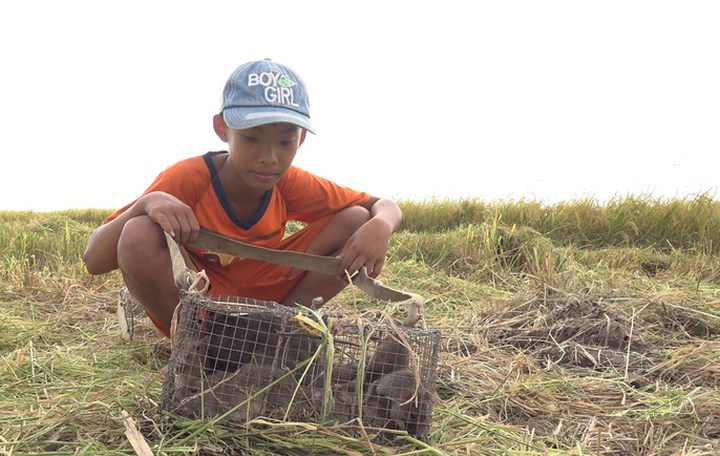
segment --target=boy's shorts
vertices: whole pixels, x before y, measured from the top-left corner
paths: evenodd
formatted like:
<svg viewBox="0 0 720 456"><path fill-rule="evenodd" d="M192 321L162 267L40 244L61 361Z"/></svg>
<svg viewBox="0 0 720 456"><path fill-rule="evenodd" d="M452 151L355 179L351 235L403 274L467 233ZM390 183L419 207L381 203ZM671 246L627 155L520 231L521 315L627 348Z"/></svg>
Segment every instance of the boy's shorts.
<svg viewBox="0 0 720 456"><path fill-rule="evenodd" d="M299 270L294 270L290 267L262 261L247 259L235 260L226 267L220 267L217 263L201 264L193 254L192 258L198 271L204 269L210 281L209 294L248 297L261 300L281 302L304 276L305 271ZM284 239L272 248L278 250L288 250L300 252L305 252L313 241L317 238L332 216L326 216L308 225Z"/></svg>

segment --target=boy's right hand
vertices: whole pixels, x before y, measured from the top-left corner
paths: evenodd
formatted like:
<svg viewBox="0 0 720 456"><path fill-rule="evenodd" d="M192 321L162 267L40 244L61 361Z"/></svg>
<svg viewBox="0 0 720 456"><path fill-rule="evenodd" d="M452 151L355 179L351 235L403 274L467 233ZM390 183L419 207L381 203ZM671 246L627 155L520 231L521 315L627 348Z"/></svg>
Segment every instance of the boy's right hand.
<svg viewBox="0 0 720 456"><path fill-rule="evenodd" d="M195 240L199 232L200 226L191 208L186 204L174 196L164 192L157 191L149 193L141 197L139 201L142 206L145 213L177 242L180 244L186 244Z"/></svg>

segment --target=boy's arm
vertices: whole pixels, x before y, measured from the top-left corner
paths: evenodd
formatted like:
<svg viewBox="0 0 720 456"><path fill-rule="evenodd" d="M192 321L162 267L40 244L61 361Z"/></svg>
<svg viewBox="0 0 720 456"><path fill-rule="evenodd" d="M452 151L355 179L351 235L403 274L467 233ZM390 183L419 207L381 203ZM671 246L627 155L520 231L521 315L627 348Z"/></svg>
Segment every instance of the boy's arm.
<svg viewBox="0 0 720 456"><path fill-rule="evenodd" d="M402 212L396 203L388 199L372 198L364 207L370 211L371 215L370 220L360 227L347 241L339 256L343 260L341 270L347 270L351 275L364 266L369 276L376 277L381 273L386 257L389 241L393 233L399 226L402 220Z"/></svg>
<svg viewBox="0 0 720 456"><path fill-rule="evenodd" d="M92 274L101 274L109 272L118 268L117 253L118 242L126 223L133 218L146 215L177 241L182 244L193 241L199 231L199 225L190 207L175 197L165 192L151 192L142 196L125 211L116 218L107 223L100 226L90 236L83 258L88 272Z"/></svg>
<svg viewBox="0 0 720 456"><path fill-rule="evenodd" d="M394 201L387 199L380 199L372 197L365 206L370 212L373 218L378 218L386 222L392 229L391 234L398 228L402 220L402 213L400 208Z"/></svg>

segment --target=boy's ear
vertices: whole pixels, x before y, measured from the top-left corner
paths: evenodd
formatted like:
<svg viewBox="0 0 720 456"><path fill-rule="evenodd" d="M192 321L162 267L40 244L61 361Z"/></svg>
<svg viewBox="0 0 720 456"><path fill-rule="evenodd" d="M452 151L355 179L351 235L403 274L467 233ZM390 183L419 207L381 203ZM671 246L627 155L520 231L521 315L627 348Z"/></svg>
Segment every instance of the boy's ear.
<svg viewBox="0 0 720 456"><path fill-rule="evenodd" d="M223 142L227 142L227 132L228 128L221 113L213 116L213 127L216 134Z"/></svg>
<svg viewBox="0 0 720 456"><path fill-rule="evenodd" d="M301 133L299 145L302 145L306 138L307 130L303 128L301 129Z"/></svg>

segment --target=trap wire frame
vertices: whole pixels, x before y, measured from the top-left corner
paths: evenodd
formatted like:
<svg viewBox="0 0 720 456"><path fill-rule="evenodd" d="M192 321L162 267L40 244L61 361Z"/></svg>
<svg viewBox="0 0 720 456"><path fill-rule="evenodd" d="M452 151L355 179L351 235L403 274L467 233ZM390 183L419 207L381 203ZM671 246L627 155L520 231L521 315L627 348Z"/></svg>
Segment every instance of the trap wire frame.
<svg viewBox="0 0 720 456"><path fill-rule="evenodd" d="M129 291L126 286L119 291L117 306L118 325L122 336L125 340L131 341L136 340L145 340L158 337L161 335L148 316L144 308L134 296Z"/></svg>
<svg viewBox="0 0 720 456"><path fill-rule="evenodd" d="M159 404L160 410L195 418L241 423L260 417L282 420L319 423L345 428L351 433L360 429L384 442L391 442L404 432L418 439L427 440L431 422L440 339L439 331L398 326L388 319L371 319L361 316L299 308L291 308L272 302L239 297L207 296L182 290L169 365Z"/></svg>

